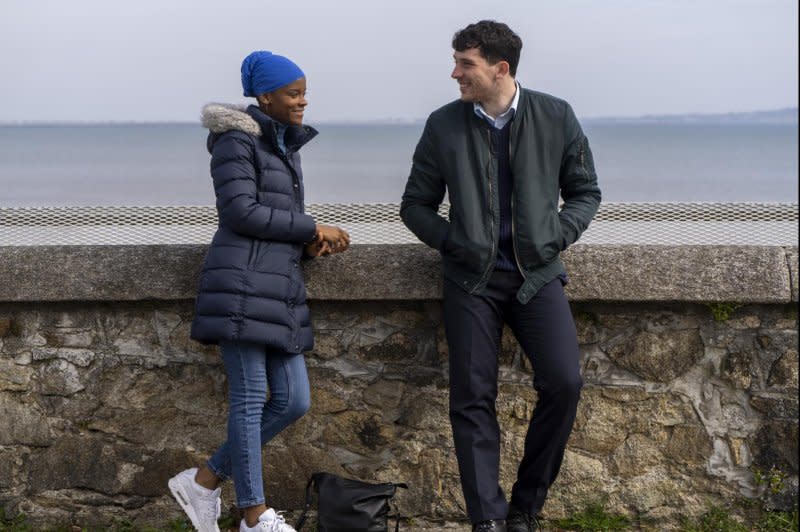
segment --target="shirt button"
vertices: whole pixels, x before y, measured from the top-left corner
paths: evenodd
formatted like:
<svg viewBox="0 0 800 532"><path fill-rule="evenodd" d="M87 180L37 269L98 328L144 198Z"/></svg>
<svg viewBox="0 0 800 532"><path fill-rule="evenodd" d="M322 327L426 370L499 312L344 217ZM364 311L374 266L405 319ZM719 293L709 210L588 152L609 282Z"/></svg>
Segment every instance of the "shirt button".
<svg viewBox="0 0 800 532"><path fill-rule="evenodd" d="M295 189L299 188L299 185L296 183L293 185Z"/></svg>

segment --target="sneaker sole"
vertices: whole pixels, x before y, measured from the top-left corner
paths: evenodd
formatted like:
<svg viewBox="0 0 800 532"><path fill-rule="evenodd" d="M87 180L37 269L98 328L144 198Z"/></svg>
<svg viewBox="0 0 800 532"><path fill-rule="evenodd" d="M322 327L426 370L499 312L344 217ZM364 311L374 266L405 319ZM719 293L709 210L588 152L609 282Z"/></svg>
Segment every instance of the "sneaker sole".
<svg viewBox="0 0 800 532"><path fill-rule="evenodd" d="M199 527L197 516L192 506L188 503L189 498L186 494L183 487L180 482L175 476L168 481L168 486L174 498L178 503L189 518L194 528L199 532L216 532L203 529L200 525Z"/></svg>

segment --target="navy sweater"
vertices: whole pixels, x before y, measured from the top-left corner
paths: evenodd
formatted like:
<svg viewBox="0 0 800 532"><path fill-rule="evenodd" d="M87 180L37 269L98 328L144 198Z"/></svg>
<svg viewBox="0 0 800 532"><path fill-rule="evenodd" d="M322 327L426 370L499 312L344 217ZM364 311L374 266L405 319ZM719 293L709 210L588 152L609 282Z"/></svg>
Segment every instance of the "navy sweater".
<svg viewBox="0 0 800 532"><path fill-rule="evenodd" d="M499 242L496 266L496 270L509 271L518 271L515 258L512 237L512 195L514 180L510 164L510 131L512 121L509 121L502 129L490 128L493 154L497 157L498 167L498 191L500 207Z"/></svg>

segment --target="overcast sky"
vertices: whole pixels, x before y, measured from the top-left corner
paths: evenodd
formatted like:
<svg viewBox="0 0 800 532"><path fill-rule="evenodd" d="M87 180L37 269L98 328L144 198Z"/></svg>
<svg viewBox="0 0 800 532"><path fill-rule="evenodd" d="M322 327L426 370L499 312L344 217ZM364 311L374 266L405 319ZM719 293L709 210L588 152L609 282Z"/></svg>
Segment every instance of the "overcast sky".
<svg viewBox="0 0 800 532"><path fill-rule="evenodd" d="M469 23L488 17L508 23L524 41L518 79L524 85L568 99L580 117L762 110L797 106L798 83L798 0L515 0L495 1L461 0L308 0L301 2L257 0L137 0L129 3L110 0L0 0L0 121L104 121L109 120L196 121L201 106L208 101L243 102L239 74L240 61L253 49L271 50L294 59L307 73L310 105L306 121L327 121L425 118L431 110L457 97L457 85L449 76L452 66L451 34Z"/></svg>

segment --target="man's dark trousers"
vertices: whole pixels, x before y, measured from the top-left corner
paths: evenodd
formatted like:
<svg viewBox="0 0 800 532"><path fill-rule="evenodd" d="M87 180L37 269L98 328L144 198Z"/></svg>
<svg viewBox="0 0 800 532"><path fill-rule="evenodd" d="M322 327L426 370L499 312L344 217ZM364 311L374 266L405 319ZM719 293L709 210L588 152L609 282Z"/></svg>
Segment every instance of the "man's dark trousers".
<svg viewBox="0 0 800 532"><path fill-rule="evenodd" d="M450 416L462 485L469 517L473 523L491 519L506 519L509 505L499 484L500 433L495 407L498 385L498 351L504 323L508 324L532 365L538 400L526 436L524 454L512 492L511 503L519 509L534 514L542 508L548 490L558 474L566 443L573 426L582 383L579 370L579 352L575 327L561 280L557 278L547 284L524 306L515 297L523 279L518 272L495 271L482 293L470 294L451 281L445 279L443 310L450 365Z"/></svg>

